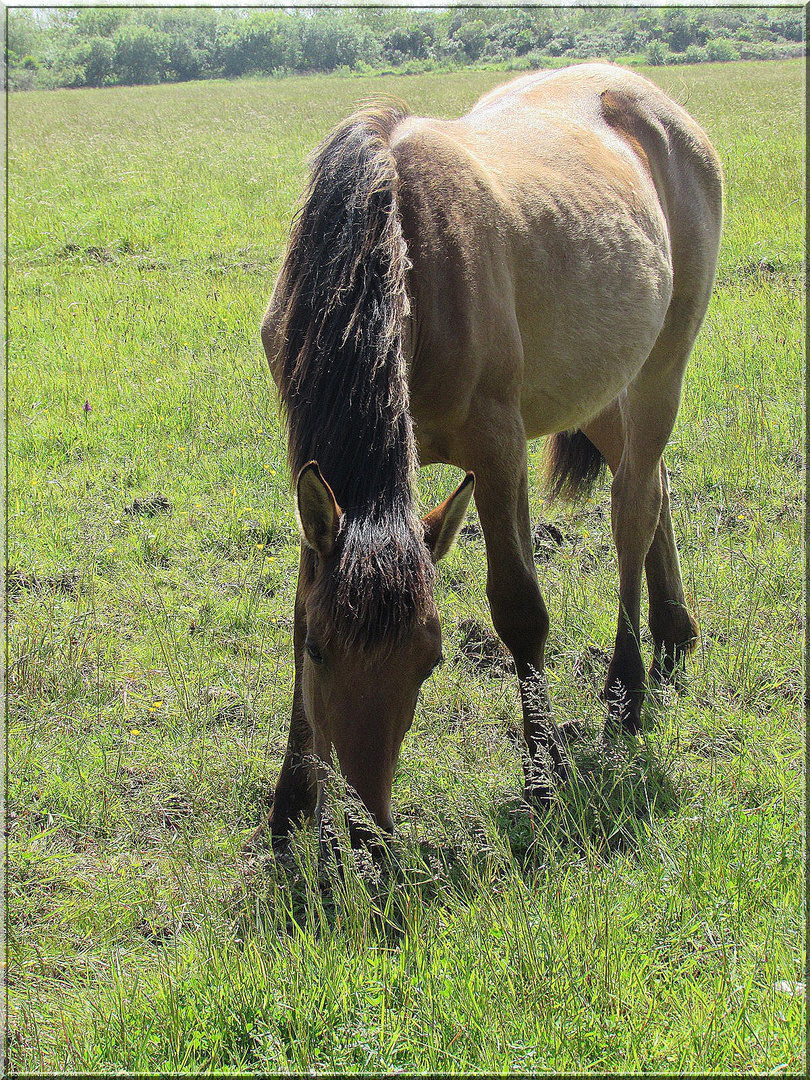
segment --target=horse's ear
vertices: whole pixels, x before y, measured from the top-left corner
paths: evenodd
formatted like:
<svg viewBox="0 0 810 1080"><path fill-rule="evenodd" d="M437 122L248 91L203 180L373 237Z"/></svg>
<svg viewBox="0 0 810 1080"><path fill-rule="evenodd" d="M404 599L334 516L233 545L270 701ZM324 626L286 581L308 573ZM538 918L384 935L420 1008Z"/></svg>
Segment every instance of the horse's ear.
<svg viewBox="0 0 810 1080"><path fill-rule="evenodd" d="M298 476L296 488L296 514L303 541L323 558L327 558L333 551L341 517L341 511L329 486L324 479L316 462L312 461L303 467Z"/></svg>
<svg viewBox="0 0 810 1080"><path fill-rule="evenodd" d="M475 478L473 473L467 473L466 477L450 496L423 519L425 531L425 541L429 549L434 563L436 563L450 551L461 527L474 490Z"/></svg>

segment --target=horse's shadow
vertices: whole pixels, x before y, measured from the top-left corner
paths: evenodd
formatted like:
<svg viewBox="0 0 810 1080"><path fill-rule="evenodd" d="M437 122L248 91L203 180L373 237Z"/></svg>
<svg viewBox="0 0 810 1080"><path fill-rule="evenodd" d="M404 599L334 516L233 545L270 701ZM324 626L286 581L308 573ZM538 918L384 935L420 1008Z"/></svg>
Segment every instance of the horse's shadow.
<svg viewBox="0 0 810 1080"><path fill-rule="evenodd" d="M494 817L495 827L508 845L515 861L526 873L548 858L549 850L591 853L604 860L616 852L632 852L645 842L656 819L668 816L676 811L680 799L666 766L643 737L612 736L586 729L572 754L572 775L565 787L558 790L551 806L538 811L521 799L505 800L495 809Z"/></svg>
<svg viewBox="0 0 810 1080"><path fill-rule="evenodd" d="M251 855L242 888L233 896L235 923L239 938L269 929L294 935L305 930L319 937L325 932L363 926L363 933L394 946L412 929L415 909L461 901L465 904L517 871L529 887L547 877L551 865L577 859L606 865L617 853L632 854L645 844L656 820L674 813L680 800L665 761L660 759L645 738L610 737L586 725L571 750L573 769L568 783L557 790L550 806L535 808L516 795L502 794L488 806L467 804L440 838L414 832L390 840L383 851L373 856L365 848L352 849L347 832L339 830L326 845L310 827L294 832L288 852L280 857L268 849Z"/></svg>

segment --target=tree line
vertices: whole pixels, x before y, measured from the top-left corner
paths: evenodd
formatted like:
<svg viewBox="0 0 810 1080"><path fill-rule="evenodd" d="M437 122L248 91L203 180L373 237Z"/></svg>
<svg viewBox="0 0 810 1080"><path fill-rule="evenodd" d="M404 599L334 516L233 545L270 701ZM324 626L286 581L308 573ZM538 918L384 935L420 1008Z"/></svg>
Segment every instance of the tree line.
<svg viewBox="0 0 810 1080"><path fill-rule="evenodd" d="M8 11L7 79L10 89L133 85L215 78L334 71L419 71L488 64L519 70L545 66L559 59L607 58L660 64L725 60L782 58L804 54L805 23L803 10L795 7L658 9L618 8L453 8L442 10L385 9L251 10L183 8L120 8L13 10Z"/></svg>

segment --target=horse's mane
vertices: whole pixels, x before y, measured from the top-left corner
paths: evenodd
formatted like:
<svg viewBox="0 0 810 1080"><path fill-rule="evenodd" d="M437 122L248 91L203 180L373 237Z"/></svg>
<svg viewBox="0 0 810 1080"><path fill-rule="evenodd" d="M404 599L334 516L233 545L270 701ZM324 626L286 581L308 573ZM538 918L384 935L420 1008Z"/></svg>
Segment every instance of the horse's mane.
<svg viewBox="0 0 810 1080"><path fill-rule="evenodd" d="M340 567L322 580L323 598L344 636L367 645L391 639L429 608L434 573L413 504L411 483L417 464L402 340L403 325L409 311L406 277L409 263L397 207L398 177L388 138L406 112L401 106L381 105L362 110L343 122L313 154L309 186L294 224L273 299L280 332L280 388L287 421L289 458L293 478L308 461L316 459L342 510Z"/></svg>

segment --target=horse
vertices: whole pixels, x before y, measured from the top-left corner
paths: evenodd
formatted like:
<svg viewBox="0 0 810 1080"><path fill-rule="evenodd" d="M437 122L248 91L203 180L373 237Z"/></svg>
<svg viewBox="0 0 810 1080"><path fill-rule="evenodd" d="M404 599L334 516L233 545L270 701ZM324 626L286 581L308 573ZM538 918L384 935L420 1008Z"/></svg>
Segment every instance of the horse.
<svg viewBox="0 0 810 1080"><path fill-rule="evenodd" d="M301 548L294 616L295 684L288 741L268 818L274 847L286 845L293 824L323 815L327 773L334 752L341 772L382 834L393 832L392 784L402 741L413 720L420 687L442 660L441 630L433 594L435 564L451 549L473 494L486 546L487 594L494 628L514 658L523 713L525 797L542 807L570 774L569 738L552 716L543 668L549 618L535 571L528 499L527 440L547 437L549 492L568 497L585 494L606 463L611 472L611 524L618 558L619 608L615 646L605 682L608 734L639 732L646 673L639 645L642 574L645 570L654 653L650 679L670 679L698 640L698 627L685 601L663 455L678 412L684 373L713 289L722 223L723 183L719 160L702 128L650 80L614 65L590 63L520 77L482 97L467 115L453 120L418 118L396 101L369 105L339 124L312 155L310 175L261 327L262 342L283 407ZM417 467L444 462L467 473L453 494L420 520L412 487ZM365 840L358 825L351 842Z"/></svg>

